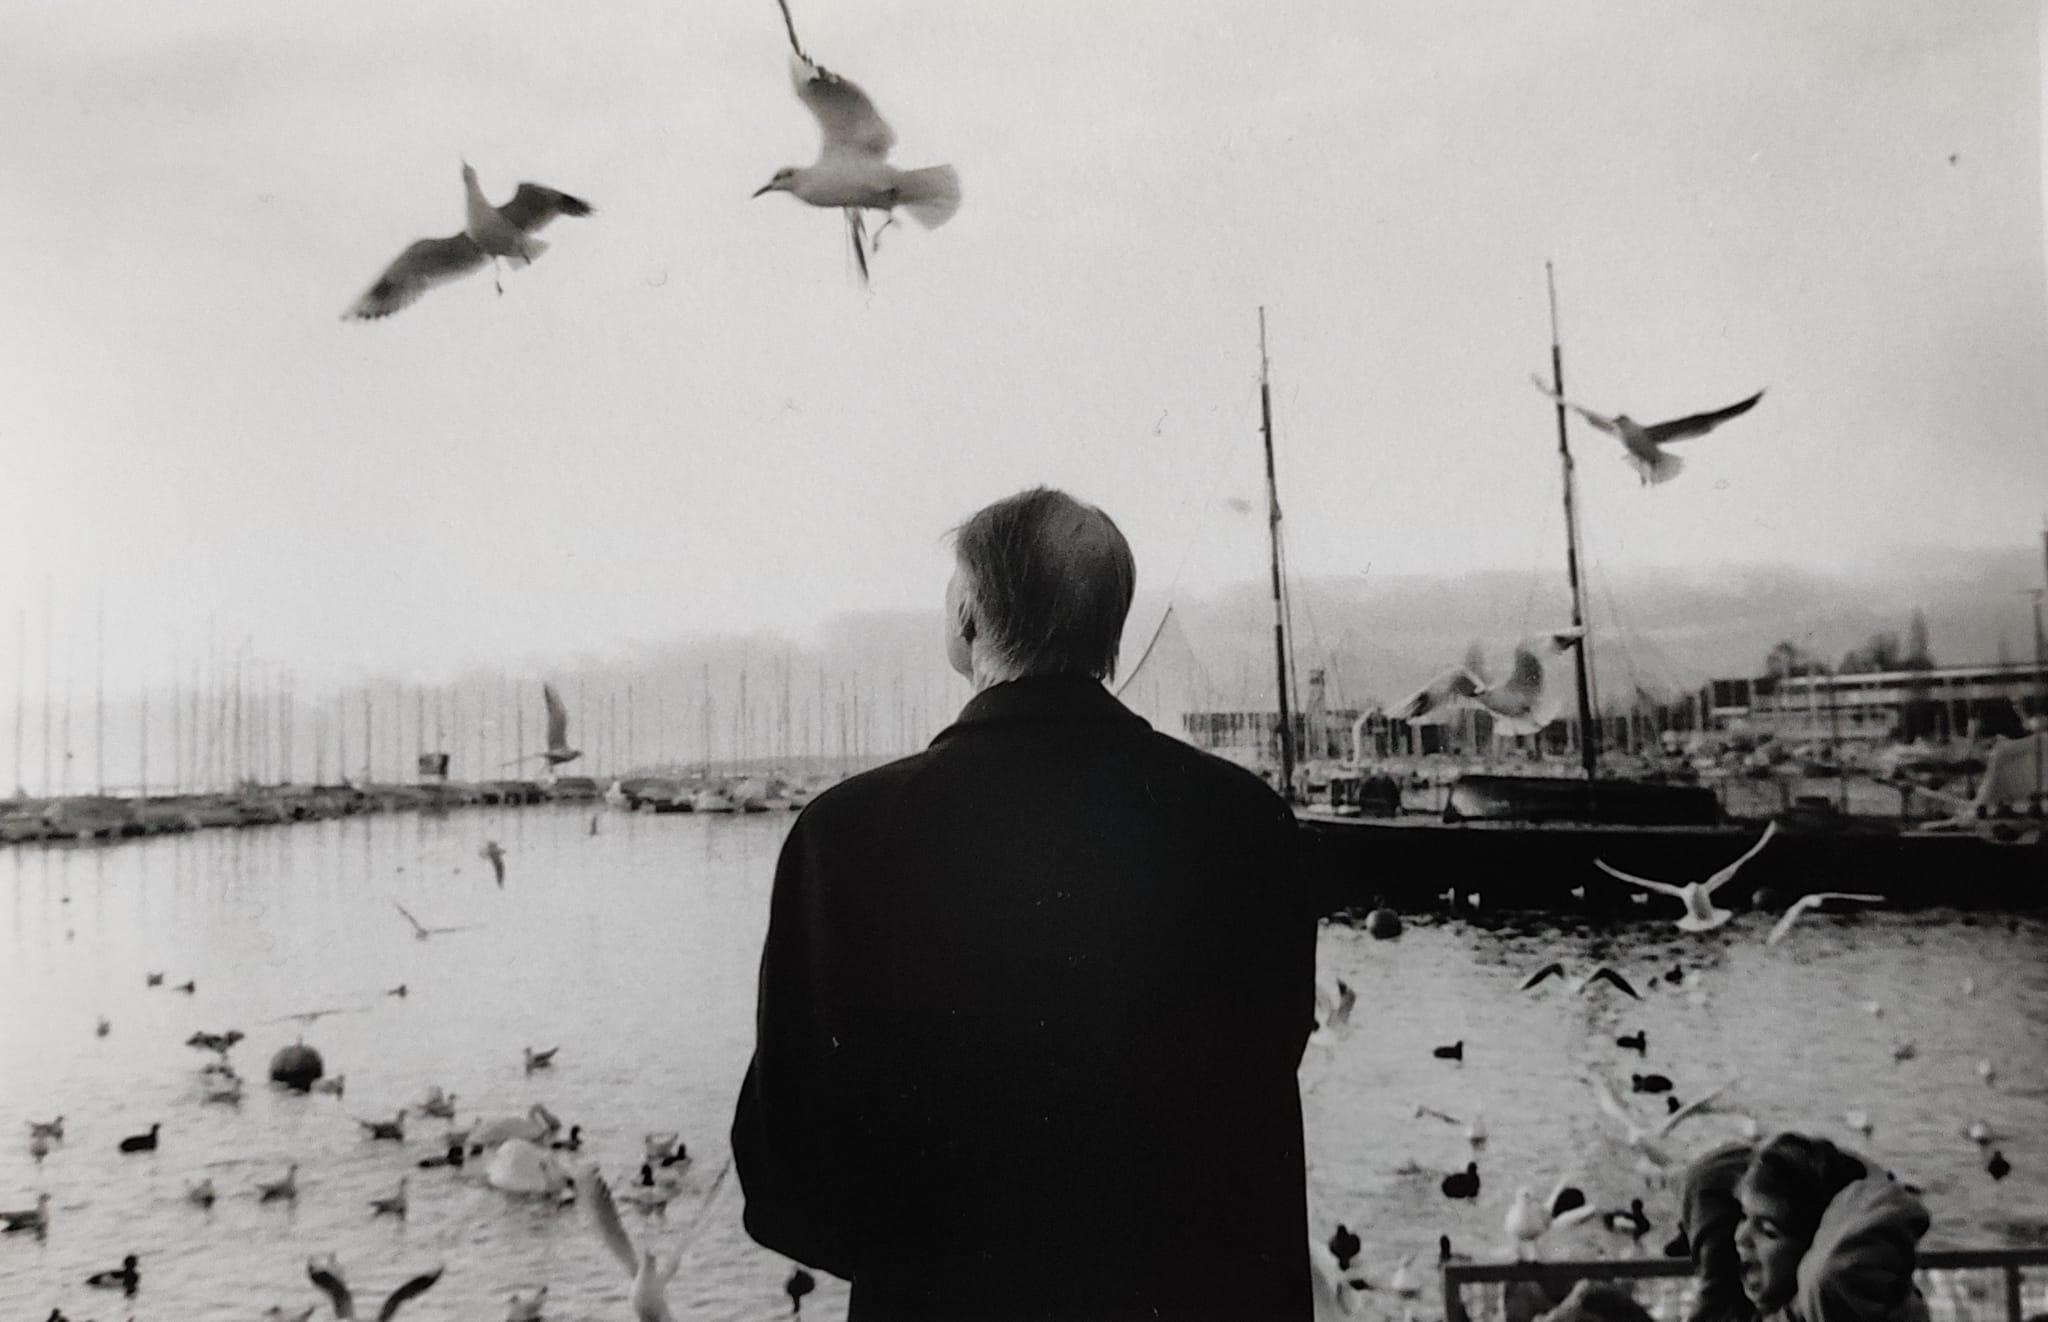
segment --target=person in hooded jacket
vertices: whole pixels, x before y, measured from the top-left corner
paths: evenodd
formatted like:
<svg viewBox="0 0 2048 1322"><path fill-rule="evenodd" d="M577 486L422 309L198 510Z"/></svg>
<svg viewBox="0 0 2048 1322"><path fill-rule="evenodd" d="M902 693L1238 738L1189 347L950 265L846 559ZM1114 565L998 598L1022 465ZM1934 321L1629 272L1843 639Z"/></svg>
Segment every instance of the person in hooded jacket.
<svg viewBox="0 0 2048 1322"><path fill-rule="evenodd" d="M1682 1191L1682 1230L1692 1252L1699 1293L1687 1322L1927 1322L1927 1308L1913 1280L1917 1245L1929 1225L1928 1211L1909 1191L1871 1163L1820 1138L1784 1132L1757 1146L1735 1143L1704 1155L1687 1170Z"/></svg>

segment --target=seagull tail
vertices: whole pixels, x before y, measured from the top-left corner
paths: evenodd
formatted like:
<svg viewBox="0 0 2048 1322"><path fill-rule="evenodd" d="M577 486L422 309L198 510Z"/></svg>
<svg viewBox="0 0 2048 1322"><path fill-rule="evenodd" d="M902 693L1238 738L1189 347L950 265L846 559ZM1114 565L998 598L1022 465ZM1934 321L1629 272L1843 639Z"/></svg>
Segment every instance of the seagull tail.
<svg viewBox="0 0 2048 1322"><path fill-rule="evenodd" d="M523 265L529 265L547 250L549 242L528 235L522 237L521 244L523 251L520 256L512 259Z"/></svg>
<svg viewBox="0 0 2048 1322"><path fill-rule="evenodd" d="M962 201L957 171L950 164L902 172L897 181L898 203L924 228L931 229L942 225L954 215Z"/></svg>
<svg viewBox="0 0 2048 1322"><path fill-rule="evenodd" d="M1630 464L1648 484L1657 485L1665 483L1677 476L1683 467L1683 461L1679 455L1659 450L1653 459L1645 459L1632 453L1628 457Z"/></svg>

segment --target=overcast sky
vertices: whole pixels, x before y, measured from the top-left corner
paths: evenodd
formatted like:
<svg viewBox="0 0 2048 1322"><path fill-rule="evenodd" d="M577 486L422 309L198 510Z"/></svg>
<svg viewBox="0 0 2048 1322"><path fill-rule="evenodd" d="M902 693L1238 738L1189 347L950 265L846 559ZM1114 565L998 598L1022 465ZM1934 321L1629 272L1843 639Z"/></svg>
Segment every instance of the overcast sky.
<svg viewBox="0 0 2048 1322"><path fill-rule="evenodd" d="M1193 590L1263 573L1257 398L1256 308L1269 308L1282 495L1293 567L1321 574L1504 568L1556 576L1561 538L1551 414L1526 379L1548 363L1543 260L1556 260L1570 390L1590 406L1656 420L1770 390L1754 413L1685 449L1680 480L1643 490L1608 437L1576 431L1590 552L1600 565L1857 564L1910 545L2007 546L2036 538L2048 476L2039 12L2032 0L1729 0L1710 6L1630 0L1132 0L1128 3L793 0L806 48L866 89L899 133L898 164L954 163L966 202L945 228L891 230L866 293L853 284L838 217L753 188L816 151L816 128L790 89L774 0L486 4L383 0L287 9L253 0L0 3L0 455L0 638L27 612L34 691L47 584L60 647L86 653L103 591L114 683L204 654L209 629L317 682L371 669L431 674L615 650L693 630L810 630L840 611L935 604L948 569L942 532L982 502L1042 481L1104 505L1136 545L1144 588ZM445 287L386 322L338 317L407 241L459 228L464 155L495 201L529 178L587 197L599 214L556 224L535 267Z"/></svg>

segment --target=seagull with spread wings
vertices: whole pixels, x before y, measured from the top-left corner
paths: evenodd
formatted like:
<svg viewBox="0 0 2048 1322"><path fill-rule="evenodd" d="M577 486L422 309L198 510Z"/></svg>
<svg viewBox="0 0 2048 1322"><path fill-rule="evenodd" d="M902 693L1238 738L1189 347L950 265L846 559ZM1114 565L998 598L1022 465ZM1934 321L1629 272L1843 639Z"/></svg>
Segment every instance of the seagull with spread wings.
<svg viewBox="0 0 2048 1322"><path fill-rule="evenodd" d="M1602 1112L1624 1125L1626 1144L1660 1167L1672 1165L1674 1156L1660 1144L1682 1122L1709 1109L1735 1083L1732 1079L1708 1093L1696 1098L1663 1118L1655 1128L1643 1126L1603 1078L1594 1075L1587 1078Z"/></svg>
<svg viewBox="0 0 2048 1322"><path fill-rule="evenodd" d="M852 82L812 62L806 55L791 55L791 76L796 93L820 124L821 144L818 160L808 167L784 167L752 195L757 198L770 191L786 191L811 206L843 208L863 284L867 279L866 240L862 210L872 209L890 213L884 227L893 222L895 209L901 207L927 230L943 224L957 211L961 198L958 174L950 164L903 171L886 160L897 138L864 91Z"/></svg>
<svg viewBox="0 0 2048 1322"><path fill-rule="evenodd" d="M552 684L543 683L543 695L546 713L547 746L543 751L510 761L506 765L536 758L544 759L551 768L574 760L582 755L582 750L569 747L567 739L568 713L565 705Z"/></svg>
<svg viewBox="0 0 2048 1322"><path fill-rule="evenodd" d="M1563 398L1537 377L1532 377L1537 389L1547 397L1574 410L1595 428L1618 438L1627 449L1629 462L1635 467L1644 485L1661 484L1676 476L1683 467L1680 457L1662 450L1664 445L1705 435L1723 423L1750 411L1761 399L1763 390L1728 407L1649 425L1638 423L1625 414L1606 416Z"/></svg>
<svg viewBox="0 0 2048 1322"><path fill-rule="evenodd" d="M1465 706L1481 708L1493 715L1496 734L1521 735L1538 733L1557 718L1562 702L1554 686L1547 685L1546 662L1583 640L1583 627L1550 632L1539 639L1516 645L1510 678L1495 685L1462 665L1443 672L1422 689L1389 711L1393 718L1410 721L1450 707Z"/></svg>
<svg viewBox="0 0 2048 1322"><path fill-rule="evenodd" d="M376 319L404 309L433 287L460 278L491 261L494 281L502 294L495 267L500 257L530 265L549 245L531 236L558 216L587 217L594 209L582 199L536 183L524 182L503 206L491 207L481 192L475 170L466 161L461 165L466 198L466 224L462 232L443 238L422 239L408 246L345 314L343 318Z"/></svg>
<svg viewBox="0 0 2048 1322"><path fill-rule="evenodd" d="M423 925L401 904L394 899L393 904L414 929L416 939L424 941L432 935L472 930L474 925L427 927Z"/></svg>
<svg viewBox="0 0 2048 1322"><path fill-rule="evenodd" d="M1831 900L1847 901L1870 904L1882 904L1886 898L1882 895L1863 893L1835 892L1830 891L1812 893L1802 896L1792 904L1774 926L1766 939L1766 945L1777 945L1805 913Z"/></svg>
<svg viewBox="0 0 2048 1322"><path fill-rule="evenodd" d="M1598 858L1594 859L1595 866L1617 879L1655 893L1667 895L1680 900L1686 911L1675 923L1681 931L1699 933L1714 930L1733 918L1733 912L1713 905L1712 896L1717 890L1734 878L1741 867L1765 848L1776 832L1776 822L1771 822L1753 846L1734 861L1710 876L1705 882L1680 885L1654 881L1620 871Z"/></svg>
<svg viewBox="0 0 2048 1322"><path fill-rule="evenodd" d="M330 1254L324 1259L308 1259L308 1274L313 1284L328 1295L338 1319L355 1320L353 1297L342 1275L337 1255ZM444 1266L437 1266L433 1271L413 1278L401 1285L388 1296L377 1315L377 1322L389 1322L406 1302L426 1292L439 1280L444 1270Z"/></svg>
<svg viewBox="0 0 2048 1322"><path fill-rule="evenodd" d="M636 1322L675 1322L666 1297L666 1288L681 1266L680 1250L663 1263L651 1249L637 1249L623 1225L609 1187L593 1164L582 1167L576 1179L578 1201L589 1209L592 1222L602 1241L635 1280L631 1300Z"/></svg>

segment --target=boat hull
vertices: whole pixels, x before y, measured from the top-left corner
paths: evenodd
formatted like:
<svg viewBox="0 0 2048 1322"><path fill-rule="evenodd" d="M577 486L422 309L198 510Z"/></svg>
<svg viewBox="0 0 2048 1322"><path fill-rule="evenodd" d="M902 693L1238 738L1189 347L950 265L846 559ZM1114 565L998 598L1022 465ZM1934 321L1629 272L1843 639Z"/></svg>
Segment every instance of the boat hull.
<svg viewBox="0 0 2048 1322"><path fill-rule="evenodd" d="M1660 826L1562 822L1450 821L1434 817L1334 817L1307 810L1300 814L1306 867L1322 913L1385 902L1408 911L1446 910L1446 892L1457 892L1456 909L1469 912L1468 895L1480 895L1478 909L1678 917L1677 901L1643 892L1608 876L1595 865L1595 858L1634 875L1677 883L1700 881L1741 856L1762 835L1763 822ZM1792 820L1713 897L1721 907L1752 908L1766 889L1766 907L1777 908L1801 895L1826 889L1878 893L1895 908L1948 908L2008 911L2048 908L2048 836L2037 822L1985 823L1985 833L1904 833L1891 824L1860 819Z"/></svg>

